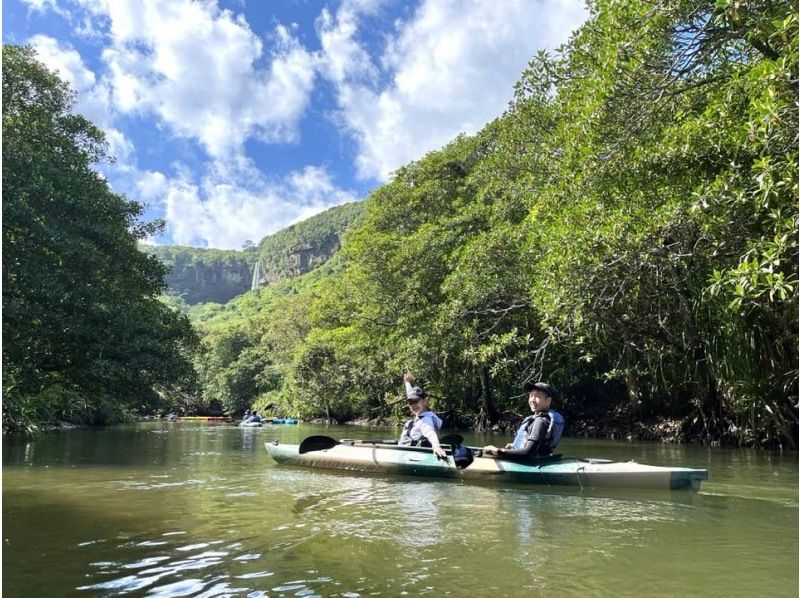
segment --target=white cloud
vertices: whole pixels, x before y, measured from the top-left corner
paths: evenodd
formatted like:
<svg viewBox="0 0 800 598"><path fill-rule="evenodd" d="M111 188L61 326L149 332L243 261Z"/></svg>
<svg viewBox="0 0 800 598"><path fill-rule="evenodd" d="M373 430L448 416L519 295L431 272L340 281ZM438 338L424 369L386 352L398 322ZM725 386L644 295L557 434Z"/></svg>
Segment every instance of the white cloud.
<svg viewBox="0 0 800 598"><path fill-rule="evenodd" d="M108 89L98 84L96 74L86 67L80 54L68 44L60 44L58 40L45 35L34 35L27 41L36 51L38 59L50 69L57 72L61 78L68 83L77 94L76 112L81 113L94 122L99 123L109 123L109 106Z"/></svg>
<svg viewBox="0 0 800 598"><path fill-rule="evenodd" d="M340 8L335 19L327 8L323 10L316 22L318 34L322 48L319 61L319 67L327 78L340 85L346 82L365 78L370 79L374 78L377 72L367 51L359 45L355 37L357 33L359 13L345 4Z"/></svg>
<svg viewBox="0 0 800 598"><path fill-rule="evenodd" d="M142 199L159 201L165 206L167 225L166 235L176 244L220 248L239 249L245 240L259 241L265 236L336 205L357 200L356 196L335 186L327 172L319 167L307 166L303 170L291 173L283 181L269 182L259 179L253 186L244 187L229 179L219 178L217 174L208 175L197 183L186 173L171 180L159 172L149 172L139 180L138 190Z"/></svg>
<svg viewBox="0 0 800 598"><path fill-rule="evenodd" d="M256 139L272 143L298 141L298 126L307 109L317 73L332 83L336 93L335 117L344 134L357 140L357 169L361 178L387 180L394 169L448 143L460 132L474 133L505 109L516 80L538 48L555 48L585 17L582 0L423 0L407 20L396 22L392 32L364 31L379 21L385 0L342 0L335 12L323 8L316 22L321 50L313 52L300 43L301 27L275 24L267 37L257 35L242 15L221 8L216 0L73 0L68 9L52 0L24 0L32 13L56 12L69 22L76 34L93 37L85 47L100 48L103 70L92 72L72 46L45 36L31 38L45 64L60 71L79 93L77 109L106 131L111 151L120 158L113 175L130 197L148 202L167 219L167 236L177 243L217 247L239 247L245 239L256 239L332 206L357 199L353 194L336 186L326 169L308 165L278 180L267 178L245 153L245 141ZM171 164L144 172L135 167L135 148L122 132L143 122L202 145L213 160L201 165Z"/></svg>
<svg viewBox="0 0 800 598"><path fill-rule="evenodd" d="M461 132L474 133L504 110L512 94L513 85L537 50L559 46L586 17L582 2L575 0L525 0L497 2L490 0L477 0L466 4L459 0L424 0L410 20L398 23L395 34L389 38L378 63L389 77L389 83L379 88L359 80L359 76L374 67L365 57L365 46L357 41L359 11L347 2L333 18L324 12L317 23L323 50L324 75L336 85L342 123L359 143L358 168L361 177L387 180L396 168L444 145Z"/></svg>
<svg viewBox="0 0 800 598"><path fill-rule="evenodd" d="M199 141L214 158L223 159L241 152L246 138L255 137L267 141L291 141L296 139L298 123L307 106L315 75L314 58L281 24L274 29L272 53L266 57L262 42L251 30L243 16L220 9L214 1L198 2L187 0L109 0L103 7L110 20L111 45L103 53L109 72L115 107L126 113L155 114L177 135ZM268 66L258 66L265 57L269 60Z"/></svg>
<svg viewBox="0 0 800 598"><path fill-rule="evenodd" d="M77 95L74 112L83 115L104 131L109 147L109 153L117 159L117 169L128 169L134 153L133 143L114 125L114 113L110 100L110 89L104 81L98 79L94 72L86 66L80 54L68 44L62 44L52 37L41 35L34 35L27 41L36 51L38 59L50 69L58 73L61 79L67 82Z"/></svg>
<svg viewBox="0 0 800 598"><path fill-rule="evenodd" d="M52 10L54 12L61 14L61 10L56 3L56 0L23 0L23 3L26 4L31 12L42 14Z"/></svg>

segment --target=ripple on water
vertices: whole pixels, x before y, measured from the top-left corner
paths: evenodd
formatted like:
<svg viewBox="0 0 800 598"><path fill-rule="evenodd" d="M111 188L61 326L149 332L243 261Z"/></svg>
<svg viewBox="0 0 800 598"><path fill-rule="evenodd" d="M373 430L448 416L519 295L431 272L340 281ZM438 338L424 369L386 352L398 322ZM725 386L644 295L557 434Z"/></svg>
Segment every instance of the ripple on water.
<svg viewBox="0 0 800 598"><path fill-rule="evenodd" d="M254 554L245 554L234 558L233 560L240 561L244 561L255 560L261 557L261 553L256 553Z"/></svg>
<svg viewBox="0 0 800 598"><path fill-rule="evenodd" d="M262 571L254 572L235 576L240 579L255 579L272 576L274 575L274 572Z"/></svg>
<svg viewBox="0 0 800 598"><path fill-rule="evenodd" d="M148 596L189 596L201 591L204 589L208 582L206 582L201 579L185 579L155 588L148 592Z"/></svg>
<svg viewBox="0 0 800 598"><path fill-rule="evenodd" d="M122 565L122 569L137 569L147 567L149 567L165 560L167 560L171 557L165 556L154 556L150 557L147 557L135 562Z"/></svg>

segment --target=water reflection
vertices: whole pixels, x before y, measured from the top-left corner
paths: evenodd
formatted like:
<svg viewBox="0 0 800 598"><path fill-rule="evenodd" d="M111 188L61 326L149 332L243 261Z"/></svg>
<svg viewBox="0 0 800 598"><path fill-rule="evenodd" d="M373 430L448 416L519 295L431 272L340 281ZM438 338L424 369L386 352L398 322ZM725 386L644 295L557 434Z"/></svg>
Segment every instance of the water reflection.
<svg viewBox="0 0 800 598"><path fill-rule="evenodd" d="M79 431L25 443L4 444L4 589L11 596L82 594L108 596L338 596L399 595L502 596L533 592L600 595L673 595L675 578L703 595L797 595L797 544L785 530L797 528L797 465L788 461L735 451L718 455L705 449L572 441L573 454L632 458L658 464L668 459L711 468L712 478L701 494L616 490L601 492L575 489L463 484L459 482L318 471L274 465L262 448L265 440L297 441L302 435L327 432L300 426L278 430L176 424L129 427L116 431Z"/></svg>

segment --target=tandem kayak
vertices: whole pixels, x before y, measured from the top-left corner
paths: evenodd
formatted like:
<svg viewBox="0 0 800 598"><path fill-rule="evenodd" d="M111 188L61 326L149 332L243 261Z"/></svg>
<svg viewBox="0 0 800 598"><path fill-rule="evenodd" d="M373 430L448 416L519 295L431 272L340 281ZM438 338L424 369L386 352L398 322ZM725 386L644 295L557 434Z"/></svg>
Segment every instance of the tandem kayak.
<svg viewBox="0 0 800 598"><path fill-rule="evenodd" d="M369 441L331 440L337 444L328 448L301 450L302 445L273 442L265 443L266 452L278 463L319 468L361 472L440 477L465 480L587 487L625 487L682 490L699 490L700 483L708 478L708 470L677 467L660 467L630 462L616 462L607 460L568 458L556 455L531 463L519 463L490 457L476 456L471 464L462 469L456 467L451 456L446 459L437 458L430 448L400 446Z"/></svg>
<svg viewBox="0 0 800 598"><path fill-rule="evenodd" d="M263 422L242 422L238 424L241 427L261 427L263 426Z"/></svg>
<svg viewBox="0 0 800 598"><path fill-rule="evenodd" d="M271 424L280 425L293 425L298 424L298 420L291 418L273 418L270 422Z"/></svg>

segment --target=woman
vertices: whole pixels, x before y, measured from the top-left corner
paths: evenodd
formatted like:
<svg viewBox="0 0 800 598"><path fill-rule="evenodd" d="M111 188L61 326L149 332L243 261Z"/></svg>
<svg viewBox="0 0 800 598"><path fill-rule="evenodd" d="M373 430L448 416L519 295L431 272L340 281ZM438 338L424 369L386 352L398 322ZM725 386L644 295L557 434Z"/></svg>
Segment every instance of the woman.
<svg viewBox="0 0 800 598"><path fill-rule="evenodd" d="M445 458L446 453L440 444L437 432L442 427L442 421L436 414L428 410L427 395L423 389L414 385L414 379L411 372L404 373L407 403L414 417L406 423L398 443L401 446L430 446L438 457Z"/></svg>

